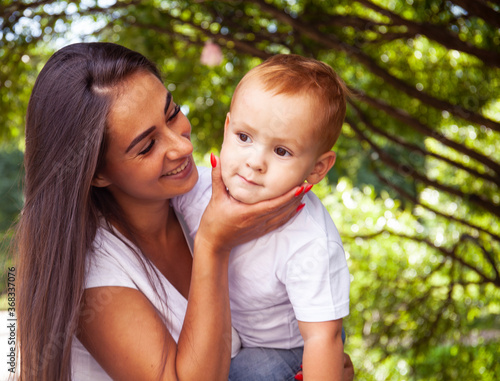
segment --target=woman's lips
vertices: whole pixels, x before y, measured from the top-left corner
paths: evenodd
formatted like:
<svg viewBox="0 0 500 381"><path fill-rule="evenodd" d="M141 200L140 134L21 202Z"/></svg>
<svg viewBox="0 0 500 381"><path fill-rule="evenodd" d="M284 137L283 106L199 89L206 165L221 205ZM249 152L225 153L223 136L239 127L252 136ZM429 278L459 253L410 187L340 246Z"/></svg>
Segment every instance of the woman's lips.
<svg viewBox="0 0 500 381"><path fill-rule="evenodd" d="M182 165L171 171L166 173L164 176L171 176L179 173L183 171L189 165L190 161L190 160L188 157L185 162Z"/></svg>

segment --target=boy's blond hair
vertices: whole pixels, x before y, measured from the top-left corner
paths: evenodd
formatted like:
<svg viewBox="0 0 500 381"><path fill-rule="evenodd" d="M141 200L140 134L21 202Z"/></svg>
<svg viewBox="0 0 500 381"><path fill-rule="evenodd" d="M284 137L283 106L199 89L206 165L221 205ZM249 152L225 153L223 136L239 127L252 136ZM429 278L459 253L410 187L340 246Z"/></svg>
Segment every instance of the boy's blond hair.
<svg viewBox="0 0 500 381"><path fill-rule="evenodd" d="M309 96L317 106L317 122L313 133L316 140L320 142L320 154L332 149L340 134L346 111L346 98L348 91L345 85L331 67L320 61L292 54L279 54L271 57L248 72L237 85L231 103L231 108L237 97L238 92L247 82L257 79L263 87L265 91L269 91L276 95L280 94Z"/></svg>

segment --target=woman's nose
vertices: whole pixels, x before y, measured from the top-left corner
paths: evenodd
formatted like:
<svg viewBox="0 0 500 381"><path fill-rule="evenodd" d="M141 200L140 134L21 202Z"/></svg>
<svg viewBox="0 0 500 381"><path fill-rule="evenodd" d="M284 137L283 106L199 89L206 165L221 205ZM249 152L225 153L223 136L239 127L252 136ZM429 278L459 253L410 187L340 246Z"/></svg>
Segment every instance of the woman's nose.
<svg viewBox="0 0 500 381"><path fill-rule="evenodd" d="M168 142L166 149L166 155L169 160L175 160L188 155L192 154L193 150L193 146L190 140L190 135L186 133L183 134L170 131L167 138Z"/></svg>

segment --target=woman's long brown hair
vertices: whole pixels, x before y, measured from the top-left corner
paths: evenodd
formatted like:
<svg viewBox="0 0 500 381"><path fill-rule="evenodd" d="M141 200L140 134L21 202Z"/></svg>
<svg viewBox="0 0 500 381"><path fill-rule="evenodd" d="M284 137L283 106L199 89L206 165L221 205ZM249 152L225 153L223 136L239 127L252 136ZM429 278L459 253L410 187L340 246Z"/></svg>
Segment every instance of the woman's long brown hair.
<svg viewBox="0 0 500 381"><path fill-rule="evenodd" d="M161 78L156 67L139 53L111 43L83 43L68 46L54 53L38 76L29 101L26 123L25 176L24 192L25 203L19 222L17 236L19 293L18 298L18 314L20 365L20 380L69 380L71 376L71 345L77 329L84 286L86 255L91 249L101 216L120 221L120 209L107 190L90 186L96 171L104 165L106 121L118 85L130 75L140 70L146 70Z"/></svg>

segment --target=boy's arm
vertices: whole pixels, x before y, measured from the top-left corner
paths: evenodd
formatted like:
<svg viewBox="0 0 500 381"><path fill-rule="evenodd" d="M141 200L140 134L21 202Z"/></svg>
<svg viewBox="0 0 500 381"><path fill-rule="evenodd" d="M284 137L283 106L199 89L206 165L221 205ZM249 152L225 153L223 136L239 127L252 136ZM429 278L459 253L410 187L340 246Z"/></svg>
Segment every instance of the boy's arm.
<svg viewBox="0 0 500 381"><path fill-rule="evenodd" d="M321 322L307 322L299 321L298 323L301 334L304 340L303 369L304 380L308 381L319 380L323 381L330 380L341 381L343 378L343 354L344 350L341 336L342 324L342 319L337 320Z"/></svg>

